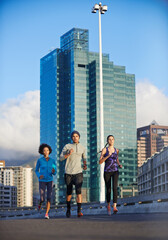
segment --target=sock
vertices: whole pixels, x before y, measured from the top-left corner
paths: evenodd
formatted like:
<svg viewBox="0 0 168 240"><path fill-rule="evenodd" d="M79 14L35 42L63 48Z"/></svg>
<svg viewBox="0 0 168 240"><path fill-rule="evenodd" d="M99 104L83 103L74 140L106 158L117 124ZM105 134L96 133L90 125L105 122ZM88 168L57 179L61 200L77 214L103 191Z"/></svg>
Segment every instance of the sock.
<svg viewBox="0 0 168 240"><path fill-rule="evenodd" d="M78 209L78 213L81 212L81 203L77 203Z"/></svg>
<svg viewBox="0 0 168 240"><path fill-rule="evenodd" d="M70 205L70 201L67 201L67 209L69 209L70 211L71 206Z"/></svg>

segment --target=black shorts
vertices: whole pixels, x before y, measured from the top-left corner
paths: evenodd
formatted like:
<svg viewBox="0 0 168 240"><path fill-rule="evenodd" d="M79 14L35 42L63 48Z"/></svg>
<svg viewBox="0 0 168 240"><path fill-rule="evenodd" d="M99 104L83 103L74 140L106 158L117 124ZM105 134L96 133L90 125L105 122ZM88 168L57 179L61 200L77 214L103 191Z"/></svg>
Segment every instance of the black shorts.
<svg viewBox="0 0 168 240"><path fill-rule="evenodd" d="M67 195L71 195L72 193L73 185L75 185L76 192L77 196L79 194L81 194L81 189L83 182L83 173L81 173L77 174L69 175L71 174L65 174L65 182L67 186Z"/></svg>

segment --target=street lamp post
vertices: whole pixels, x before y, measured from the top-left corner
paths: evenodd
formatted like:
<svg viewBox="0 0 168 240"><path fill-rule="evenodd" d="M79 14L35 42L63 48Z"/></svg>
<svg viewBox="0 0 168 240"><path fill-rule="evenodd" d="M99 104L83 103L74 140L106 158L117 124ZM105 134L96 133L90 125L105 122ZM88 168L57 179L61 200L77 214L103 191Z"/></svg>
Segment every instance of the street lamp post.
<svg viewBox="0 0 168 240"><path fill-rule="evenodd" d="M99 63L100 87L100 149L103 149L104 145L104 121L103 104L103 82L102 65L102 48L101 31L101 14L104 14L107 10L107 6L100 3L99 4L95 4L92 10L92 13L97 13L95 12L99 11ZM100 165L100 202L104 202L105 200L105 185L103 177L104 173L104 163Z"/></svg>

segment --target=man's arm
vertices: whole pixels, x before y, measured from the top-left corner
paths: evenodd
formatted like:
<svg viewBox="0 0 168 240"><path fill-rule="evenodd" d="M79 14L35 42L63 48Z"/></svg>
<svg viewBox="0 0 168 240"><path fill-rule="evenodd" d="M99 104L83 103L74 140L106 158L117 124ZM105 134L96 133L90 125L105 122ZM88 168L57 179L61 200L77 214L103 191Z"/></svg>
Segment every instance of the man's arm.
<svg viewBox="0 0 168 240"><path fill-rule="evenodd" d="M83 161L83 169L86 170L87 170L87 166L86 155L86 150L84 148L84 151L82 155Z"/></svg>
<svg viewBox="0 0 168 240"><path fill-rule="evenodd" d="M65 145L60 155L60 161L62 161L69 157L72 153L74 150L72 149L68 150L67 145Z"/></svg>

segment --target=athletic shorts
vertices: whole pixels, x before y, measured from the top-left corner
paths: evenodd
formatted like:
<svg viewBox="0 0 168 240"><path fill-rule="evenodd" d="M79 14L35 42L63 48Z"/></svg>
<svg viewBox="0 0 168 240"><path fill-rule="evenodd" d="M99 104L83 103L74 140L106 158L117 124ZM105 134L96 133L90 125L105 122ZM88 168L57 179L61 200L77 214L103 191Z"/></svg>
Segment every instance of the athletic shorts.
<svg viewBox="0 0 168 240"><path fill-rule="evenodd" d="M45 191L47 187L47 201L51 202L49 201L51 201L52 191L53 185L53 181L47 182L45 182L39 181L39 187L40 197L40 201L43 202L45 201Z"/></svg>
<svg viewBox="0 0 168 240"><path fill-rule="evenodd" d="M74 184L75 186L76 194L79 195L77 194L81 194L81 189L83 182L83 173L80 173L76 174L72 174L74 175L66 174L65 175L65 182L67 186L67 195L71 195L72 194L73 186Z"/></svg>

